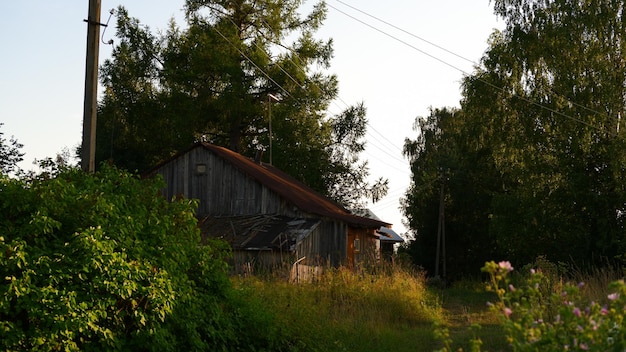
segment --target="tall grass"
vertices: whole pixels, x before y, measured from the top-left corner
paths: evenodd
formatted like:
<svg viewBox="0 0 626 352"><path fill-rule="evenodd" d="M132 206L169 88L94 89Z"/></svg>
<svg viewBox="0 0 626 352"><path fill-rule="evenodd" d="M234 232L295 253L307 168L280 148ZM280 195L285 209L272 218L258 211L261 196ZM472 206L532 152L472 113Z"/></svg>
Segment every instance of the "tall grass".
<svg viewBox="0 0 626 352"><path fill-rule="evenodd" d="M624 273L621 268L613 265L608 265L606 266L585 271L579 270L573 270L571 276L573 282L585 283L582 289L583 296L589 301L606 302L610 283L624 278Z"/></svg>
<svg viewBox="0 0 626 352"><path fill-rule="evenodd" d="M253 300L260 303L265 311L272 312L274 331L285 351L406 351L461 350L512 351L499 313L487 309L487 301L495 302L498 298L485 290L485 283L478 281L457 282L448 287L428 286L423 273L397 266L391 266L384 269L353 271L345 268L327 269L311 283L289 283L287 272L233 278L236 288ZM544 310L548 319L552 319L559 307L548 298L563 291L568 282L585 282L581 293L586 300L600 302L607 299L607 289L610 283L622 277L621 267L611 267L583 271L538 258L536 262L515 271L511 279L515 286L530 276L531 268L544 274L539 301L545 303ZM479 346L471 342L479 341Z"/></svg>
<svg viewBox="0 0 626 352"><path fill-rule="evenodd" d="M624 272L622 267L608 263L602 266L587 268L581 268L561 263L556 263L548 261L545 257L539 256L533 263L525 265L516 274L513 278L515 283L527 279L531 269L541 272L545 279L546 283L542 290L543 296L547 297L553 294L558 294L562 293L564 286L568 283L581 286L581 297L586 301L606 302L610 283L624 278Z"/></svg>
<svg viewBox="0 0 626 352"><path fill-rule="evenodd" d="M276 314L277 323L281 326L282 333L291 337L292 350L311 351L427 351L437 348L437 342L433 340L432 329L433 323L441 320L443 316L441 306L437 296L427 289L423 275L416 271L397 268L386 273L380 272L373 274L363 272L357 273L344 268L328 269L316 282L292 284L279 277L261 279L257 277L240 278L235 280L236 287L256 297Z"/></svg>

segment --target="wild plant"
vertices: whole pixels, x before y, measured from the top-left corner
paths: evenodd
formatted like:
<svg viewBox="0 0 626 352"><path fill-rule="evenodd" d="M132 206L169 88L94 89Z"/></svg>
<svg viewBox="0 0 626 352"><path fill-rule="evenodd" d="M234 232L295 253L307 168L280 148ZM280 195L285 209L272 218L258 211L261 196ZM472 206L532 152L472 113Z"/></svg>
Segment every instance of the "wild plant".
<svg viewBox="0 0 626 352"><path fill-rule="evenodd" d="M517 287L512 284L511 275L513 268L509 262L504 261L497 263L492 261L485 264L482 270L489 275L488 289L496 293L498 301L490 303L490 309L498 313L509 343L513 351L624 351L626 347L626 330L624 330L624 317L626 309L626 285L623 280L614 281L608 285L609 290L601 301L588 301L582 293L584 283L573 284L569 283L564 284L559 292L546 294L545 286L551 283L541 271L532 269L526 279Z"/></svg>

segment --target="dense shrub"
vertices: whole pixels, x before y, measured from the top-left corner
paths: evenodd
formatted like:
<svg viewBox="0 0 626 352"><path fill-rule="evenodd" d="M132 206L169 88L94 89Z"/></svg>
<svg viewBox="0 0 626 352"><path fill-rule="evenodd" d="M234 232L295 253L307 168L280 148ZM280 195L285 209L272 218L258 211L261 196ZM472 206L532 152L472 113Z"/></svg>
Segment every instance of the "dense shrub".
<svg viewBox="0 0 626 352"><path fill-rule="evenodd" d="M624 329L626 300L626 285L623 280L614 281L609 285L608 290L600 301L586 299L583 294L585 284L581 282L577 284L566 283L560 286L560 291L548 293L545 286L552 288L557 287L539 270L532 269L527 279L523 284L516 286L511 283L510 274L513 270L512 264L503 261L499 263L489 262L482 269L490 275L489 289L497 294L499 300L491 304L491 309L501 315L503 328L513 351L626 351L626 333Z"/></svg>
<svg viewBox="0 0 626 352"><path fill-rule="evenodd" d="M169 202L158 194L162 185L160 180L143 180L114 168L106 167L96 174L86 174L78 170L67 169L52 177L17 180L0 176L0 349L5 350L249 350L276 349L274 345L279 339L274 333L271 316L247 303L232 286L227 275L224 257L229 252L223 244L217 242L200 245L200 235L194 215L195 202L184 199Z"/></svg>

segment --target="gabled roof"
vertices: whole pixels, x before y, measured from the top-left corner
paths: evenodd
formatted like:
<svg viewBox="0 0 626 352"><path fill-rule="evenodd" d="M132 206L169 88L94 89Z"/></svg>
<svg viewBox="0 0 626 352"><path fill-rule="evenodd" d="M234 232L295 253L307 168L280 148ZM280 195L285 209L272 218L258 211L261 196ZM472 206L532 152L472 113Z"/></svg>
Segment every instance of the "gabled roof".
<svg viewBox="0 0 626 352"><path fill-rule="evenodd" d="M386 227L381 227L378 231L380 235L378 239L382 242L393 243L403 243L404 241L405 240L394 231L390 228Z"/></svg>
<svg viewBox="0 0 626 352"><path fill-rule="evenodd" d="M381 227L378 231L379 235L380 233L379 239L381 242L396 243L401 243L405 240L393 230L389 227L385 226L381 226ZM358 215L374 219L380 220L380 218L369 209L359 209L354 212Z"/></svg>
<svg viewBox="0 0 626 352"><path fill-rule="evenodd" d="M304 184L275 167L264 163L258 163L231 150L211 144L200 142L172 157L171 160L196 148L204 148L240 170L297 207L304 212L343 221L352 226L358 227L375 228L382 226L390 226L390 224L379 220L355 215L340 205L316 192ZM156 166L151 172L166 164L169 160Z"/></svg>

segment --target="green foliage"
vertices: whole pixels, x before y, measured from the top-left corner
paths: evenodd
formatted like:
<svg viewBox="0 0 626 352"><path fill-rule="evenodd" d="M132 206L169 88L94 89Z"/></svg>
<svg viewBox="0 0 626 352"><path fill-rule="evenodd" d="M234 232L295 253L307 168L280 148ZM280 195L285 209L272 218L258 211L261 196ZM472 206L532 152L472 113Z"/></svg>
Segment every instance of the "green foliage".
<svg viewBox="0 0 626 352"><path fill-rule="evenodd" d="M533 270L522 285L514 286L511 282L511 265L507 262L487 262L482 270L490 276L489 288L497 294L499 300L491 305L491 309L499 314L509 342L514 351L561 351L565 350L580 351L584 350L597 351L622 351L626 346L626 335L622 327L624 323L624 307L626 303L626 286L623 281L615 281L609 286L609 290L600 301L590 301L583 298L584 283L563 285L561 289L555 292L545 292L546 285L554 287L554 283L540 271Z"/></svg>
<svg viewBox="0 0 626 352"><path fill-rule="evenodd" d="M271 334L258 336L255 324L262 324L272 329L271 316L244 301L238 292L233 290L227 275L226 257L228 250L223 243L211 242L200 246L200 235L194 215L194 201L180 199L170 203L158 194L162 184L156 179L144 180L110 167L106 167L92 176L75 169L61 169L58 174L28 180L0 179L0 341L0 349L9 351L28 350L150 350L166 351L193 350L244 350L274 348Z"/></svg>
<svg viewBox="0 0 626 352"><path fill-rule="evenodd" d="M413 184L407 193L404 205L406 215L423 251L434 254L437 222L437 187L445 180L446 237L451 251L467 248L468 258L460 259L472 270L481 266L470 258L492 259L498 256L525 264L542 255L554 262L564 262L586 267L621 261L626 250L623 239L626 159L626 135L622 126L626 94L625 27L622 17L624 3L608 0L593 1L553 0L540 2L527 0L499 0L494 2L496 14L504 18L505 30L494 32L480 66L462 82L463 96L460 110L435 109L421 126L419 138L406 142L406 154L412 157Z"/></svg>
<svg viewBox="0 0 626 352"><path fill-rule="evenodd" d="M331 145L326 149L330 155L330 162L329 169L323 173L324 184L328 187L327 195L350 209L363 209L367 200L375 202L381 199L388 192L388 179L379 178L372 186L368 184L369 169L366 161L360 162L359 155L365 148L364 138L367 126L366 109L362 103L347 109L335 118L332 124Z"/></svg>
<svg viewBox="0 0 626 352"><path fill-rule="evenodd" d="M537 4L523 0L495 1L495 12L505 20L506 29L492 38L491 45L483 60L485 67L466 83L467 94L466 107L476 114L477 122L489 127L481 137L492 146L493 161L506 183L505 191L495 194L490 230L498 239L499 246L508 258L517 262L530 262L538 255L547 255L551 261L569 261L573 258L587 258L597 264L606 258L614 259L625 251L620 239L624 228L621 212L625 194L622 180L624 176L624 131L620 127L624 106L624 89L623 79L626 69L621 48L626 44L621 16L624 4L612 1L585 2L566 0L554 0ZM498 90L487 87L488 83L504 89ZM530 241L535 244L534 248L524 245ZM579 265L590 264L577 260ZM491 97L483 96L489 90Z"/></svg>
<svg viewBox="0 0 626 352"><path fill-rule="evenodd" d="M492 200L493 189L498 186L500 181L492 162L488 149L476 146L471 130L472 126L464 111L456 109L433 109L427 119L417 119L415 129L421 132L416 140L406 139L404 153L411 161L412 182L402 201L404 215L408 219L408 224L415 234L415 239L400 250L410 254L414 262L424 268L431 276L434 272L440 204L443 200L445 216L445 229L448 278L457 279L466 275L473 275L486 260L494 257L496 248L494 239L489 232L489 210Z"/></svg>
<svg viewBox="0 0 626 352"><path fill-rule="evenodd" d="M24 146L13 137L12 137L7 141L3 136L3 132L0 132L0 175L7 175L11 173L20 171L17 164L23 160L24 153L19 150ZM0 123L0 127L4 124Z"/></svg>

